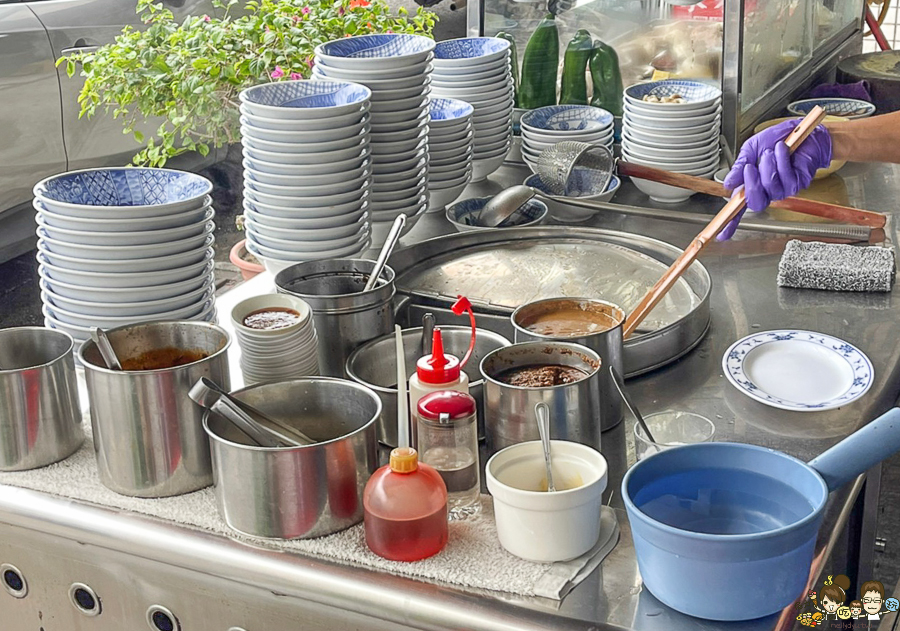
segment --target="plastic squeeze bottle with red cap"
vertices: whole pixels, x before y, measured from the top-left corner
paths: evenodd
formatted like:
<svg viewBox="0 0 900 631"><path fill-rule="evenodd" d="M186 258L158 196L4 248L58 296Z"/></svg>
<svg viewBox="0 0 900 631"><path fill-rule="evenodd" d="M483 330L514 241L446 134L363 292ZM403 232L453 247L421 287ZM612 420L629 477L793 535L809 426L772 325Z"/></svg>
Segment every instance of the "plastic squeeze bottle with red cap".
<svg viewBox="0 0 900 631"><path fill-rule="evenodd" d="M409 410L414 414L418 407L419 400L426 395L438 391L446 391L469 392L469 376L462 370L474 350L476 331L474 316L469 302L465 297L460 297L453 307L453 311L458 315L468 311L471 325L471 335L469 348L462 361L452 355L445 353L440 327L435 327L433 334L432 354L419 359L416 366L416 373L409 379Z"/></svg>

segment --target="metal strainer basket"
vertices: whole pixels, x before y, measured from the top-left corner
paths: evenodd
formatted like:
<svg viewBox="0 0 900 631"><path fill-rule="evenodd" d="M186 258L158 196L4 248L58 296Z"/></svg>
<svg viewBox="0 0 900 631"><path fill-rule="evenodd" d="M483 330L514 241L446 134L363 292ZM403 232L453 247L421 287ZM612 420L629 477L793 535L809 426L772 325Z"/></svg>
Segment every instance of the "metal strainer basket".
<svg viewBox="0 0 900 631"><path fill-rule="evenodd" d="M597 180L599 190L606 190L615 168L615 161L613 155L605 146L573 141L562 141L542 151L537 162L536 169L544 184L556 195L568 196L570 189L570 179L575 168L584 169L590 169L604 175Z"/></svg>

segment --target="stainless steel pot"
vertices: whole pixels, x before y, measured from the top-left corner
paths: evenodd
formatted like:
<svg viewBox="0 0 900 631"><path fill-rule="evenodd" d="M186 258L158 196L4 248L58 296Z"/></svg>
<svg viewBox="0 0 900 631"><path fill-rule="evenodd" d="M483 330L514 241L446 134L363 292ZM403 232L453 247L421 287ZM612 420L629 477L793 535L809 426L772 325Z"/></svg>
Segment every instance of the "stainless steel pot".
<svg viewBox="0 0 900 631"><path fill-rule="evenodd" d="M601 364L600 356L591 349L577 344L561 342L526 342L493 351L481 361L480 370L485 380L484 390L485 404L485 428L487 448L490 455L510 445L540 439L534 413L535 404L543 400L550 408L552 439L578 442L600 450L600 409L598 381ZM559 365L577 368L587 373L587 377L574 383L547 387L527 387L513 386L497 379L502 373L515 368L543 365Z"/></svg>
<svg viewBox="0 0 900 631"><path fill-rule="evenodd" d="M347 360L346 370L349 378L370 388L378 394L384 406L383 422L379 423L377 440L391 447L397 446L397 373L394 335L390 334L367 343L356 349ZM476 342L472 357L463 369L470 378L469 391L476 401L478 409L479 437L484 435L484 411L483 380L478 368L481 359L496 349L510 345L509 341L500 335L483 329L476 329ZM467 351L471 336L471 328L462 326L440 326L445 352L462 359ZM417 360L422 356L422 327L403 330L402 334L408 378L415 373Z"/></svg>
<svg viewBox="0 0 900 631"><path fill-rule="evenodd" d="M602 300L587 298L550 298L525 304L512 312L511 321L515 328L515 342L556 340L579 344L588 347L598 354L603 365L607 370L602 371L597 381L599 392L601 431L605 431L615 426L623 420L623 405L608 368L613 365L620 375L624 374L622 329L626 316L624 310L616 305ZM538 334L528 328L537 321L549 314L562 312L567 310L581 310L596 315L598 324L602 324L609 328L587 335L577 336L555 336Z"/></svg>
<svg viewBox="0 0 900 631"><path fill-rule="evenodd" d="M0 471L18 471L42 467L66 458L79 448L84 438L77 386L73 352L74 340L65 332L39 327L18 327L0 330Z"/></svg>
<svg viewBox="0 0 900 631"><path fill-rule="evenodd" d="M349 381L322 377L310 377L295 380L257 385L234 392L232 396L255 407L271 417L293 425L318 443L301 447L267 448L250 445L242 432L216 415L205 414L203 422L211 443L217 501L220 513L229 526L239 532L258 537L290 539L315 537L333 533L358 523L363 519L363 492L368 479L377 467L376 423L383 413L379 396L367 388Z"/></svg>
<svg viewBox="0 0 900 631"><path fill-rule="evenodd" d="M78 357L84 366L89 395L94 444L101 482L113 491L126 495L151 498L173 496L197 490L213 483L208 439L202 429L202 409L188 397L189 389L203 376L228 389L230 385L227 351L230 343L229 333L217 326L201 322L150 322L111 329L108 334L120 360L137 357L149 351L167 348L197 350L209 354L206 358L182 366L157 370L117 371L107 369L94 342L89 339L79 348Z"/></svg>
<svg viewBox="0 0 900 631"><path fill-rule="evenodd" d="M377 285L372 290L363 291L368 278L374 267L374 261L359 259L334 259L303 263L286 268L276 275L275 281L278 292L296 296L307 302L312 309L318 338L319 366L322 375L345 378L345 363L351 352L364 342L392 332L394 323L393 299L395 294L393 270L385 266Z"/></svg>

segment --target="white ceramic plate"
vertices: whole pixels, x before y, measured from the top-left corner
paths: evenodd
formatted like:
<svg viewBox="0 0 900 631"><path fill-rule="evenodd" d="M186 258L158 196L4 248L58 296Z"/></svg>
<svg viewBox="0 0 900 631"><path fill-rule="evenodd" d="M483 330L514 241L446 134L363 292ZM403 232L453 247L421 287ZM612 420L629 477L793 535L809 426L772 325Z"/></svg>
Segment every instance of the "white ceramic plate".
<svg viewBox="0 0 900 631"><path fill-rule="evenodd" d="M780 409L796 411L818 411L841 407L859 398L868 391L874 380L874 369L868 357L856 347L840 339L820 333L800 330L776 330L754 334L737 341L727 350L723 358L723 369L730 382L744 394L763 403Z"/></svg>

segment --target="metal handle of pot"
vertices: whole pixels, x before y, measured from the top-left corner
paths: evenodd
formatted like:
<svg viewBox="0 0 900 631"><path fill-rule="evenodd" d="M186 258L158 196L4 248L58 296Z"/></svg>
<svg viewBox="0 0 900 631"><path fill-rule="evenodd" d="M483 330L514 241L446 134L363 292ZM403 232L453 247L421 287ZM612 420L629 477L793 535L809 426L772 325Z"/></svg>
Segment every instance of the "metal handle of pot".
<svg viewBox="0 0 900 631"><path fill-rule="evenodd" d="M835 490L889 457L900 450L900 408L894 408L846 438L808 463L814 469L822 476L831 491Z"/></svg>

